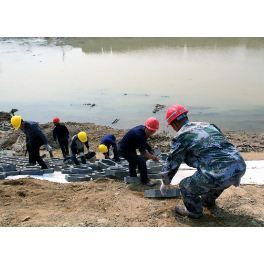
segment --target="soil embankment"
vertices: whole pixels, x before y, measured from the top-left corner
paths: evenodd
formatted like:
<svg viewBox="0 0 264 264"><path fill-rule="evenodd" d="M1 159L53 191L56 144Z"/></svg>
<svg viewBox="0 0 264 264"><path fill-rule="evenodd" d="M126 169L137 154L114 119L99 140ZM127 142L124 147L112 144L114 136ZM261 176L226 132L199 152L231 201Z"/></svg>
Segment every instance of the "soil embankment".
<svg viewBox="0 0 264 264"><path fill-rule="evenodd" d="M238 188L232 187L224 191L217 201L218 207L213 210L204 209L204 215L199 221L175 215L174 206L183 203L181 199L144 199L144 191L148 189L139 184L127 184L109 179L99 179L91 182L62 184L28 178L26 179L8 180L0 181L0 226L260 226L264 227L264 186L250 185L243 185ZM264 134L258 135L247 133L225 133L226 137L239 149L246 160L264 159ZM10 124L10 114L0 112L0 149L17 150L17 155L24 156L25 148L25 137L21 131L15 131ZM126 131L88 123L82 123L66 122L71 137L82 130L87 132L90 148L96 151L103 135L111 133L116 135L118 141L122 138ZM169 152L171 137L162 133L154 136L149 141L152 146L160 149L164 152ZM53 123L40 124L54 150L54 157L62 157L57 145L53 143L52 133ZM102 157L97 151L97 157ZM43 149L42 154L47 152Z"/></svg>

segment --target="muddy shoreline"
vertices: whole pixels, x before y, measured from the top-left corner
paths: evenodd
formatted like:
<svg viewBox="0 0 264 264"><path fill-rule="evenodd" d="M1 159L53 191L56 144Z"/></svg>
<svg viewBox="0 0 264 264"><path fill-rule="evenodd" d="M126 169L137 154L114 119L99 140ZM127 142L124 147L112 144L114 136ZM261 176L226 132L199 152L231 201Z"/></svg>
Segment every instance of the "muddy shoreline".
<svg viewBox="0 0 264 264"><path fill-rule="evenodd" d="M105 135L110 133L115 135L118 141L122 139L122 138L128 130L118 129L112 127L90 123L64 122L70 133L70 138L74 135L81 131L85 131L88 136L88 141L91 149L97 152L101 139ZM12 150L16 152L16 155L21 156L25 151L25 136L23 132L19 130L14 130L10 122L11 114L4 112L0 112L0 148L6 150ZM264 133L258 134L242 132L224 132L225 137L242 153L253 154L254 152L256 157L258 152L262 158L261 153L264 153ZM148 140L149 144L154 148L160 148L162 152L169 152L172 136L162 132L158 132ZM54 143L52 131L54 127L53 122L41 124L40 125L54 151L61 149Z"/></svg>

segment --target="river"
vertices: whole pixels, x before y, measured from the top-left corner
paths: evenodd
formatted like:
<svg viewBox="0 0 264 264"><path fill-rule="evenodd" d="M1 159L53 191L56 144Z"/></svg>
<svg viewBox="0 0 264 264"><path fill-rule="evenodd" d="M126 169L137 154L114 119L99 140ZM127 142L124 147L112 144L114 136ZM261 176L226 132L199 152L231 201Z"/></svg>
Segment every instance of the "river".
<svg viewBox="0 0 264 264"><path fill-rule="evenodd" d="M9 111L13 108L18 109L17 115L21 115L23 119L38 121L42 123L52 121L53 117L58 116L63 121L87 122L127 129L142 123L149 117L156 116L160 122L160 131L173 132L167 126L165 118L166 111L171 104L183 104L189 111L189 120L194 121L203 121L216 124L223 131L244 131L258 134L264 132L264 106L263 102L264 94L264 38L0 38L0 71L1 111ZM166 105L164 109L153 113L156 104ZM116 119L120 119L116 124L111 123ZM96 104L92 108L88 104Z"/></svg>

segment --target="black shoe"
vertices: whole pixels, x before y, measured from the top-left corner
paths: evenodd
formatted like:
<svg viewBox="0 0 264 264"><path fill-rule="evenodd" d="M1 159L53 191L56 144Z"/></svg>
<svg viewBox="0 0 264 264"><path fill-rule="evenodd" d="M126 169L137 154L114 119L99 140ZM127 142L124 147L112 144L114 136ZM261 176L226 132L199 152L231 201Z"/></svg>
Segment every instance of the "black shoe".
<svg viewBox="0 0 264 264"><path fill-rule="evenodd" d="M43 166L42 165L41 169L48 169L47 165Z"/></svg>
<svg viewBox="0 0 264 264"><path fill-rule="evenodd" d="M216 206L216 204L215 199L213 202L209 202L207 201L202 197L201 196L201 200L204 207L211 208Z"/></svg>
<svg viewBox="0 0 264 264"><path fill-rule="evenodd" d="M197 219L198 218L199 218L203 215L202 213L198 214L194 213L188 211L186 207L183 205L177 205L179 206L175 206L175 212L180 215L182 216L186 216Z"/></svg>
<svg viewBox="0 0 264 264"><path fill-rule="evenodd" d="M150 181L146 183L143 183L143 185L150 187L152 187L158 184L156 183L158 182L152 182Z"/></svg>

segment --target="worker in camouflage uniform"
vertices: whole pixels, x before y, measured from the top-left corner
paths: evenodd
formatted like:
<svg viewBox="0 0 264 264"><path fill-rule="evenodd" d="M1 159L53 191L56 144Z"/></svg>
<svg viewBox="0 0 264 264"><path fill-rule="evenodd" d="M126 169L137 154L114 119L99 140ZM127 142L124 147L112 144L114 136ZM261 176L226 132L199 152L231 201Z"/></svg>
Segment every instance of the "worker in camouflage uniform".
<svg viewBox="0 0 264 264"><path fill-rule="evenodd" d="M215 200L220 196L223 191L233 185L239 186L241 178L245 173L246 169L246 165L243 158L234 146L229 142L226 139L219 128L212 124L199 122L189 122L187 115L188 111L182 105L172 105L168 110L166 114L168 125L172 127L177 133L173 139L171 145L171 149L167 157L166 162L160 173L162 177L162 183L160 189L161 193L165 195L167 190L170 189L170 184L173 178L183 161L189 166L198 169L193 175L180 181L180 189L184 204L176 206L175 210L177 214L194 218L198 218L202 216L204 206L209 208L215 206Z"/></svg>

